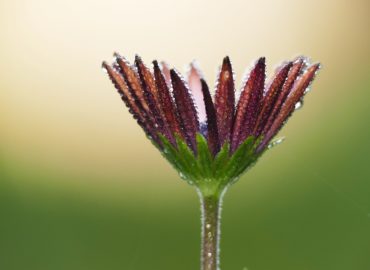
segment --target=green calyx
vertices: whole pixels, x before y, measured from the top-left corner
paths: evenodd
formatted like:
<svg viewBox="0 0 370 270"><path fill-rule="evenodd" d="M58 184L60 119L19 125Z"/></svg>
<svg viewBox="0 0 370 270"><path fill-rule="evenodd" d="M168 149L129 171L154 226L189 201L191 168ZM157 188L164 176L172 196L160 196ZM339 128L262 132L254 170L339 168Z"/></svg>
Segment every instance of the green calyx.
<svg viewBox="0 0 370 270"><path fill-rule="evenodd" d="M194 185L205 195L218 195L228 186L233 183L245 172L252 166L261 154L256 154L256 148L261 141L261 137L257 139L252 136L248 137L238 148L234 153L230 154L230 147L229 143L225 143L215 157L211 154L207 141L199 132L196 137L197 147L197 155L193 152L182 138L176 137L177 147L174 147L167 138L160 134L159 136L162 143L161 153L172 165L179 173L182 178L192 185Z"/></svg>

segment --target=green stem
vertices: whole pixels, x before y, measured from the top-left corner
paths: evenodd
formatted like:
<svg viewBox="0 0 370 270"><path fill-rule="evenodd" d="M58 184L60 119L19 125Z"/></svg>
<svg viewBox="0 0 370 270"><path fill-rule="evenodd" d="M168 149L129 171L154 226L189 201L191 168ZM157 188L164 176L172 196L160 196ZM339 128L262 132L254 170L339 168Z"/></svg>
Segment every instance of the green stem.
<svg viewBox="0 0 370 270"><path fill-rule="evenodd" d="M219 250L220 234L220 224L221 208L223 193L218 193L210 195L209 194L205 195L200 191L199 194L201 203L202 223L202 234L201 257L201 270L219 270L219 256L220 248Z"/></svg>

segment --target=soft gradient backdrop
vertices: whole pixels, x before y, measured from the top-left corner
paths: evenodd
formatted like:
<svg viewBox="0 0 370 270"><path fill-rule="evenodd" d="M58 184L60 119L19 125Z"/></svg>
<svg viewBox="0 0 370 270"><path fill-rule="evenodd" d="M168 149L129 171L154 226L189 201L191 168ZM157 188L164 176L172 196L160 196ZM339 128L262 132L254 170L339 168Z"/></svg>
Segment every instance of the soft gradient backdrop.
<svg viewBox="0 0 370 270"><path fill-rule="evenodd" d="M198 199L194 190L181 180L145 137L124 106L109 80L100 67L102 60L110 60L115 50L132 60L136 52L149 64L153 59L164 60L181 69L194 58L198 60L210 85L215 81L217 68L226 54L230 56L239 82L245 69L259 56L266 56L269 73L282 61L303 54L323 63L323 68L305 100L305 105L279 134L287 137L286 141L266 154L253 169L230 190L224 200L222 247L222 270L370 270L370 124L370 60L370 4L367 0L293 1L195 1L134 1L38 0L20 1L0 0L0 263L0 270L101 270L105 269L144 270L180 270L199 269L200 225Z"/></svg>

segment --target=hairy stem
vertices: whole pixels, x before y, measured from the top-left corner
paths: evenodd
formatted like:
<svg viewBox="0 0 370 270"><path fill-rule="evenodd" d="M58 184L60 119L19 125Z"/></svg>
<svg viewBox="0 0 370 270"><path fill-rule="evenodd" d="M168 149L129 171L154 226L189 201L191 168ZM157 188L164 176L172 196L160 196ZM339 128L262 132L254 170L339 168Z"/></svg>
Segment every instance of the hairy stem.
<svg viewBox="0 0 370 270"><path fill-rule="evenodd" d="M219 270L219 256L220 248L219 250L220 234L220 222L221 208L223 193L209 195L205 195L201 192L199 192L201 202L202 224L202 234L201 257L201 270Z"/></svg>

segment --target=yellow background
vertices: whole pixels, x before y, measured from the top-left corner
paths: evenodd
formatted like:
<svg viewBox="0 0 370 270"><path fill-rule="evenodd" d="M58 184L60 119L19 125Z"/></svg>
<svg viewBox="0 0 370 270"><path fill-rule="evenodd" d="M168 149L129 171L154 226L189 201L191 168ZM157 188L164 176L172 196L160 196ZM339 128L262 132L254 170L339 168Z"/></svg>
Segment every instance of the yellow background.
<svg viewBox="0 0 370 270"><path fill-rule="evenodd" d="M302 54L322 63L323 67L305 100L305 107L297 112L280 134L288 138L283 144L267 153L259 162L225 197L222 245L222 269L257 270L271 269L330 270L370 270L370 220L369 117L370 81L369 44L370 6L368 1L317 1L168 1L75 1L17 0L0 2L0 269L198 269L199 237L198 202L194 190L185 184L148 141L127 111L101 67L102 59L111 61L113 51L117 51L131 60L137 52L148 64L154 59L163 60L180 69L192 60L197 59L210 85L214 83L217 69L225 55L229 55L235 69L238 87L244 70L259 56L266 56L269 75L280 62Z"/></svg>

